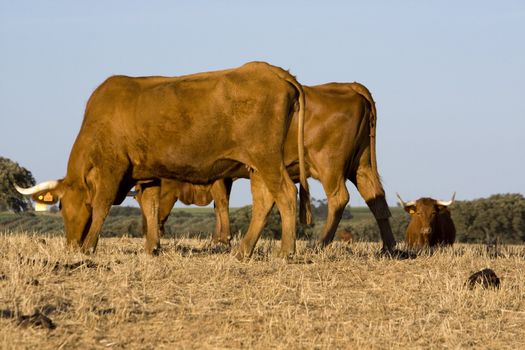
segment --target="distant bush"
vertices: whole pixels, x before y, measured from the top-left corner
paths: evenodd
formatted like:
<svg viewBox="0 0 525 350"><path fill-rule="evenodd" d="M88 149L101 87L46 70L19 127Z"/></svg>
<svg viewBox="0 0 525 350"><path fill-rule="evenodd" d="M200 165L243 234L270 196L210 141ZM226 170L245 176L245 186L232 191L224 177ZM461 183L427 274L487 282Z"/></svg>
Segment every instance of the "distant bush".
<svg viewBox="0 0 525 350"><path fill-rule="evenodd" d="M49 214L45 213L23 212L24 213L17 214L7 213L0 215L0 230L5 231L23 231L41 233L62 233L64 229L63 221L60 215Z"/></svg>
<svg viewBox="0 0 525 350"><path fill-rule="evenodd" d="M457 232L457 242L484 242L498 238L502 243L516 244L525 242L525 198L520 194L498 194L487 198L470 201L458 201L453 204L451 211ZM174 210L165 226L166 237L172 237L182 235L192 237L209 237L215 226L215 216L212 210L208 211L190 211ZM48 233L64 231L63 221L60 214L26 212L18 214L4 212L0 214L0 231L23 231ZM114 206L102 227L102 236L125 236L142 237L142 221L140 209L135 207L120 207ZM365 241L380 241L380 234L375 219L365 217L357 210L354 217L362 218L343 226L353 233L355 239ZM230 211L231 230L233 235L246 233L251 219L251 205L242 208ZM391 220L392 230L397 241L403 240L410 216L403 211L396 210ZM273 208L269 216L262 235L276 239L281 239L281 221L277 208ZM314 235L314 227L305 227L297 223L297 238L308 238ZM319 232L322 228L322 222L318 222L315 230ZM344 228L341 224L339 229Z"/></svg>
<svg viewBox="0 0 525 350"><path fill-rule="evenodd" d="M114 215L107 218L104 223L102 230L102 236L111 237L119 236L142 237L142 223L141 216L135 215L122 215L118 216Z"/></svg>
<svg viewBox="0 0 525 350"><path fill-rule="evenodd" d="M110 211L109 216L141 216L141 212L140 208L136 207L126 206L113 206Z"/></svg>
<svg viewBox="0 0 525 350"><path fill-rule="evenodd" d="M313 198L311 203L312 205L312 212L315 220L319 221L320 220L326 220L326 219L328 212L328 204L327 199L317 199ZM342 215L342 219L351 219L352 217L350 207L346 207L344 210Z"/></svg>
<svg viewBox="0 0 525 350"><path fill-rule="evenodd" d="M494 240L496 237L503 243L521 243L525 242L525 198L520 194L498 194L489 197L470 201L459 201L453 205L451 210L453 219L458 233L458 241L463 242L477 242Z"/></svg>
<svg viewBox="0 0 525 350"><path fill-rule="evenodd" d="M31 172L17 163L7 158L0 157L0 211L4 211L9 210L17 213L19 212L33 209L29 198L25 197L16 191L14 184L24 187L29 187L35 185L35 180Z"/></svg>
<svg viewBox="0 0 525 350"><path fill-rule="evenodd" d="M231 231L234 235L240 232L243 236L247 231L251 218L252 206L246 206L236 210L230 214ZM261 234L264 237L276 239L281 239L281 218L278 209L274 205L267 219L267 222ZM309 239L313 234L313 228L303 226L299 222L298 217L296 220L297 238L302 239Z"/></svg>
<svg viewBox="0 0 525 350"><path fill-rule="evenodd" d="M354 239L360 241L376 242L381 240L379 228L374 218L368 219L355 223L351 223L344 228L351 232L352 232ZM405 233L409 222L409 218L408 214L400 213L395 215L394 213L390 221L393 233L396 241L400 241L404 239Z"/></svg>

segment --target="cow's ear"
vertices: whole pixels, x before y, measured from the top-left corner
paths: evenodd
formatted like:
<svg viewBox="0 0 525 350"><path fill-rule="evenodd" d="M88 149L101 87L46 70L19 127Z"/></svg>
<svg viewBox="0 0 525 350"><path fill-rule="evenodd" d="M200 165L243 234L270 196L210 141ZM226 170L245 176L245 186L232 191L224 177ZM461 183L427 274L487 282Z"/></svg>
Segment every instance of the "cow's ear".
<svg viewBox="0 0 525 350"><path fill-rule="evenodd" d="M45 191L38 192L32 195L31 196L32 200L38 203L50 205L57 203L60 198L58 191L54 190L43 190Z"/></svg>
<svg viewBox="0 0 525 350"><path fill-rule="evenodd" d="M415 205L411 205L407 206L404 206L404 210L411 215L415 214L416 213L416 209Z"/></svg>

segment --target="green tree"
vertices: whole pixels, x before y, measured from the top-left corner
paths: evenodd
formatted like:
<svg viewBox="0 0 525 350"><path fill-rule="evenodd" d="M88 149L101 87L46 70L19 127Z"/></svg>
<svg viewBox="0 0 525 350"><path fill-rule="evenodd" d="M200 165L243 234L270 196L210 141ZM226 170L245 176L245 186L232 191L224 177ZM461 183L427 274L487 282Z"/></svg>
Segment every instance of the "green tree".
<svg viewBox="0 0 525 350"><path fill-rule="evenodd" d="M497 238L503 243L521 243L525 241L525 198L520 194L497 194L486 198L478 199L471 201L464 201L456 202L451 210L453 219L456 226L459 241L464 242L475 242L490 241Z"/></svg>
<svg viewBox="0 0 525 350"><path fill-rule="evenodd" d="M35 180L31 172L17 163L7 158L0 157L0 211L10 210L16 212L31 210L32 206L29 198L25 197L16 191L14 187L15 183L22 187L29 187L35 185Z"/></svg>

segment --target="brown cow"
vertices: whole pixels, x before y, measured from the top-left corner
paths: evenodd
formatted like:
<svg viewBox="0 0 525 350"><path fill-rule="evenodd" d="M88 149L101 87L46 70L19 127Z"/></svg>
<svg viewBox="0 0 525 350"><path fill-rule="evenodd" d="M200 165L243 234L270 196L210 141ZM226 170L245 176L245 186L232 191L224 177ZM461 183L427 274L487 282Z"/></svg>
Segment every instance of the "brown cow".
<svg viewBox="0 0 525 350"><path fill-rule="evenodd" d="M52 197L48 204L60 200L68 244L79 247L85 252L95 251L102 224L112 205L121 203L132 186L138 183L142 186L143 210L147 220L146 252L153 253L159 249L158 210L161 178L171 178L195 184L208 184L221 178L238 176L239 169L254 169L251 177L254 198L270 196L275 199L283 219L281 254L286 256L295 252L296 189L286 171L283 159L283 144L293 114L297 112L300 133L298 139L301 169L304 169L304 151L302 137L304 118L304 94L301 85L286 71L262 62L252 62L235 69L195 74L181 77L137 77L115 76L108 79L94 91L88 102L83 122L70 155L66 178L56 181L51 181L20 191L38 200L40 195L50 193ZM263 216L255 205L253 212L253 218ZM301 183L307 188L305 173L301 170Z"/></svg>
<svg viewBox="0 0 525 350"><path fill-rule="evenodd" d="M452 245L455 240L456 230L450 214L449 207L454 201L455 193L450 201L442 201L429 198L421 198L415 201L404 202L398 194L399 202L410 215L411 219L406 231L406 242L409 247L421 249L427 247L432 247L438 245Z"/></svg>
<svg viewBox="0 0 525 350"><path fill-rule="evenodd" d="M349 200L349 196L345 183L348 178L355 184L377 220L382 237L384 250L392 251L395 246L395 242L389 222L390 212L385 199L385 194L378 175L375 150L376 118L375 104L368 89L359 83L331 83L312 87L303 86L306 97L305 134L304 139L308 174L321 182L328 198L328 213L327 220L319 240L319 246L325 246L332 241L343 212ZM274 203L270 193L262 191L265 195L254 199L253 208L259 215L253 216L251 225L240 246L240 257L249 256L253 250L268 214ZM298 155L296 141L299 128L292 122L285 145L285 162L288 172L296 182L299 178ZM223 236L216 239L216 241L229 242L229 232L222 231ZM166 202L169 208L161 211L168 215L174 203ZM161 192L177 191L175 187ZM257 184L252 183L252 189L257 188ZM248 171L241 176L248 177ZM301 202L303 205L307 199L303 198ZM168 216L159 218L162 222Z"/></svg>

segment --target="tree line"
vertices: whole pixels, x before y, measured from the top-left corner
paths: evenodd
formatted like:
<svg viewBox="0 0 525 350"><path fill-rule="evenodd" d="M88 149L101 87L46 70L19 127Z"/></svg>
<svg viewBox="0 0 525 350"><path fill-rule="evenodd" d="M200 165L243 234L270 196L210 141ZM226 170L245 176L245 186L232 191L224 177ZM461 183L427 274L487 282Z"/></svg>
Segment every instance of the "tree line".
<svg viewBox="0 0 525 350"><path fill-rule="evenodd" d="M16 213L33 209L30 200L18 193L14 187L14 183L22 187L29 187L35 185L35 180L31 172L17 163L7 158L0 156L0 211L12 211Z"/></svg>
<svg viewBox="0 0 525 350"><path fill-rule="evenodd" d="M525 198L521 193L493 195L487 198L482 198L469 201L457 201L450 207L457 233L457 241L466 243L489 242L497 239L500 243L516 244L525 242ZM63 232L63 224L58 214L47 213L42 215L33 213L30 200L18 193L14 188L15 183L24 187L34 186L35 180L30 171L9 159L0 156L0 213L0 230L22 230L32 232ZM212 211L206 212L193 212L174 210L165 226L168 237L183 235L206 237L214 230L215 217ZM134 237L142 236L141 210L135 207L113 206L102 231L103 236L117 236L126 235ZM352 232L355 239L366 241L380 241L379 230L372 216L358 220L352 219L352 208L347 207L343 214L343 222L339 225L339 229L344 228ZM312 199L313 212L317 225L313 227L306 227L297 222L298 238L309 239L319 233L326 217L328 205L325 199ZM240 235L246 233L251 217L251 205L230 211L232 235ZM397 209L391 219L392 230L398 241L403 240L409 220L409 215ZM277 209L273 208L269 216L262 236L280 239L281 229L281 221ZM23 213L14 215L6 212ZM58 212L57 207L51 212Z"/></svg>

